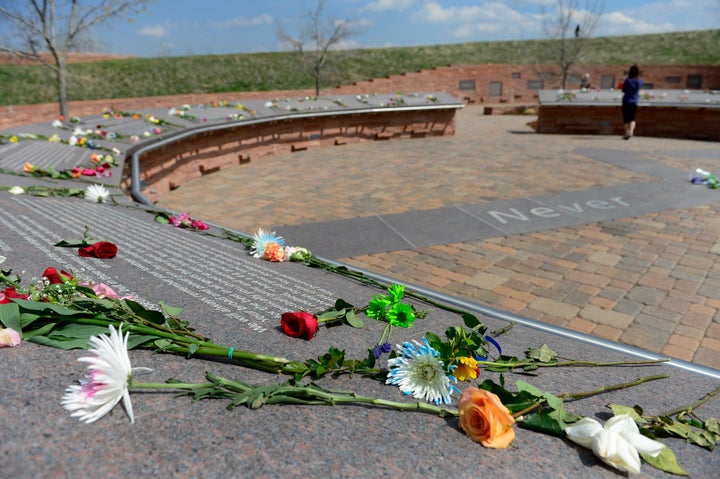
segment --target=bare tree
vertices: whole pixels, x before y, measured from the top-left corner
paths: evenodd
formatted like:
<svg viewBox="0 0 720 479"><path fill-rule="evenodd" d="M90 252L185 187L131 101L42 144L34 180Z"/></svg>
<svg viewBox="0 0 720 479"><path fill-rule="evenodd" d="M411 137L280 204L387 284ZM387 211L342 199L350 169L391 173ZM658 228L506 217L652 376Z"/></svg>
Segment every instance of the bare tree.
<svg viewBox="0 0 720 479"><path fill-rule="evenodd" d="M278 26L276 34L280 40L290 45L299 55L304 65L311 71L315 84L316 97L319 95L323 69L327 63L330 50L341 46L344 41L350 37L362 33L362 30L347 20L331 19L323 19L323 12L325 5L325 0L318 0L318 4L315 10L306 13L306 22L300 28L298 37L291 36L282 26Z"/></svg>
<svg viewBox="0 0 720 479"><path fill-rule="evenodd" d="M552 40L550 53L552 61L560 67L562 88L565 88L571 67L578 59L587 46L588 39L594 34L604 9L604 0L584 0L580 6L580 0L558 0L556 11L548 13L542 10L544 18L543 29L546 37Z"/></svg>
<svg viewBox="0 0 720 479"><path fill-rule="evenodd" d="M69 118L67 92L67 61L68 53L74 51L82 51L90 37L93 29L109 21L129 16L143 11L150 0L100 0L84 2L77 0L32 0L13 1L9 0L0 4L0 24L8 23L16 32L15 43L11 45L0 45L0 52L6 52L37 61L52 70L56 78L57 91L60 114Z"/></svg>

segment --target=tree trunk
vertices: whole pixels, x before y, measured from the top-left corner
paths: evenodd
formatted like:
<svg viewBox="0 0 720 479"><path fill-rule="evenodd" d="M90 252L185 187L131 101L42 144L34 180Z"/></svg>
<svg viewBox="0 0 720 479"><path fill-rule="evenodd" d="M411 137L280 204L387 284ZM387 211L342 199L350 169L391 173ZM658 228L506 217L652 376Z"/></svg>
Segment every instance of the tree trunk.
<svg viewBox="0 0 720 479"><path fill-rule="evenodd" d="M316 67L315 70L315 95L317 99L320 95L320 76L321 72L320 71L320 67Z"/></svg>
<svg viewBox="0 0 720 479"><path fill-rule="evenodd" d="M56 72L57 82L57 89L59 109L59 114L69 121L69 115L67 95L66 58L62 55L57 56L57 68Z"/></svg>

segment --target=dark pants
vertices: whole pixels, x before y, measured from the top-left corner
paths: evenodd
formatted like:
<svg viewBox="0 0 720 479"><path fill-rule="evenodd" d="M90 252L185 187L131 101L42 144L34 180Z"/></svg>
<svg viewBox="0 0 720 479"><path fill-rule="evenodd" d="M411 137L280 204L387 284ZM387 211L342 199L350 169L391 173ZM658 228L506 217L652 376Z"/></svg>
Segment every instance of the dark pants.
<svg viewBox="0 0 720 479"><path fill-rule="evenodd" d="M622 104L623 122L626 124L633 122L635 119L636 113L638 108L638 104L632 104L628 103L628 104Z"/></svg>

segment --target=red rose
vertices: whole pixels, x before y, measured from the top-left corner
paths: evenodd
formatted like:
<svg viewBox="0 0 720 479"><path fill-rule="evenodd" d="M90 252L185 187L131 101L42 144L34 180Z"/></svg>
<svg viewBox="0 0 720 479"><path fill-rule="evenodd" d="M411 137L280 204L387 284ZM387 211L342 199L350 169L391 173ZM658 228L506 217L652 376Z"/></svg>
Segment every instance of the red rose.
<svg viewBox="0 0 720 479"><path fill-rule="evenodd" d="M28 296L21 294L17 292L15 287L7 287L4 291L0 291L0 304L11 303L10 299L14 298L21 299L28 299Z"/></svg>
<svg viewBox="0 0 720 479"><path fill-rule="evenodd" d="M291 337L309 340L313 338L318 329L318 323L316 318L308 312L301 311L299 312L286 312L281 315L281 327L284 333Z"/></svg>
<svg viewBox="0 0 720 479"><path fill-rule="evenodd" d="M100 241L88 246L79 248L78 252L80 256L87 257L92 257L104 259L116 257L117 252L117 246L110 242Z"/></svg>
<svg viewBox="0 0 720 479"><path fill-rule="evenodd" d="M59 272L53 267L48 267L43 274L43 277L47 278L51 284L62 284L69 281L73 279L72 275L63 270Z"/></svg>

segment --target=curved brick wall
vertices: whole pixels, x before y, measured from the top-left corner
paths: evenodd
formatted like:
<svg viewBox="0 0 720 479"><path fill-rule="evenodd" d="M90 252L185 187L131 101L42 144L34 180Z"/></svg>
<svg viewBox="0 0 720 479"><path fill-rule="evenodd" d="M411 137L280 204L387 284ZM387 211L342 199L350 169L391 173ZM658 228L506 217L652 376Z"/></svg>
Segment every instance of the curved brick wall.
<svg viewBox="0 0 720 479"><path fill-rule="evenodd" d="M557 67L553 65L523 65L483 64L479 65L453 65L361 82L351 85L321 90L321 95L328 97L338 94L352 94L425 91L443 91L469 104L495 105L497 111L519 105L532 105L537 103L537 89L557 89L560 84L557 73ZM195 94L154 97L70 102L71 115L78 116L96 114L106 107L111 106L117 110L131 110L174 105L207 103L220 99L231 101L246 99L260 99L313 96L314 90L293 90L289 91L247 92L231 92L219 94ZM641 65L642 75L646 82L654 88L671 89L720 89L720 65ZM36 105L0 106L0 128L52 120L58 116L58 106L54 103ZM567 88L578 88L581 74L589 73L593 87L601 87L603 82L615 86L629 66L626 65L575 65Z"/></svg>

